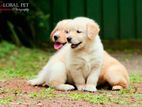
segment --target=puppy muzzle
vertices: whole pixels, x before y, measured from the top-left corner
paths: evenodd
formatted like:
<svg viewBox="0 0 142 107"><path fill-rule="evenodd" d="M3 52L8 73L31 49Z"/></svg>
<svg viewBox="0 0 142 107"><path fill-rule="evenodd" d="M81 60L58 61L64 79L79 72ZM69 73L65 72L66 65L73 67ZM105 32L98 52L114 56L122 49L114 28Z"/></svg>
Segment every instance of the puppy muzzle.
<svg viewBox="0 0 142 107"><path fill-rule="evenodd" d="M67 37L67 40L70 44L72 39L71 37Z"/></svg>
<svg viewBox="0 0 142 107"><path fill-rule="evenodd" d="M54 35L54 39L56 42L59 38L59 36L58 35Z"/></svg>

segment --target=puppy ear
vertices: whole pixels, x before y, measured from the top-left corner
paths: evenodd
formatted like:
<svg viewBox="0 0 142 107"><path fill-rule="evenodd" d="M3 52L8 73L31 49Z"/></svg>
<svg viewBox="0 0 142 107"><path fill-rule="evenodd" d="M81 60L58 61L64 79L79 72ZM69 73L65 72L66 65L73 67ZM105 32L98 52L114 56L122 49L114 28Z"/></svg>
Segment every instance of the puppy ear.
<svg viewBox="0 0 142 107"><path fill-rule="evenodd" d="M99 25L95 22L91 23L88 23L87 26L87 33L89 34L87 34L89 39L93 39L99 32L100 30Z"/></svg>
<svg viewBox="0 0 142 107"><path fill-rule="evenodd" d="M57 30L57 28L55 27L50 34L50 38L52 38L52 37Z"/></svg>
<svg viewBox="0 0 142 107"><path fill-rule="evenodd" d="M50 34L50 38L53 42L54 41L53 37L57 30L58 30L56 26Z"/></svg>

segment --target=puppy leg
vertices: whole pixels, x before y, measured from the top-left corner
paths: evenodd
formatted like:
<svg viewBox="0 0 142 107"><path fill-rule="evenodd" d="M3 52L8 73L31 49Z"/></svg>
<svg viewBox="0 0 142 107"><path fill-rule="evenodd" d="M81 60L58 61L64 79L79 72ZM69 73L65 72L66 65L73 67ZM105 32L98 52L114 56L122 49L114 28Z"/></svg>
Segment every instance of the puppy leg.
<svg viewBox="0 0 142 107"><path fill-rule="evenodd" d="M84 78L82 73L80 69L78 70L79 69L75 69L71 71L71 75L74 82L78 90L80 90L84 91L85 87L85 78Z"/></svg>
<svg viewBox="0 0 142 107"><path fill-rule="evenodd" d="M128 86L128 75L126 69L122 68L124 67L119 66L115 65L117 66L113 66L108 69L108 73L107 71L106 74L104 76L105 80L112 86L112 90L119 90L125 88L129 87Z"/></svg>
<svg viewBox="0 0 142 107"><path fill-rule="evenodd" d="M35 85L40 85L44 83L45 82L48 75L48 63L45 67L44 65L44 68L41 70L36 78L28 81L28 85L29 84L34 86Z"/></svg>
<svg viewBox="0 0 142 107"><path fill-rule="evenodd" d="M51 71L49 76L48 77L47 81L46 81L49 86L58 90L63 90L64 91L71 90L75 89L75 87L71 85L67 84L65 84L67 80L67 73L66 68L64 63L60 62L56 63L53 65L55 66L50 69Z"/></svg>
<svg viewBox="0 0 142 107"><path fill-rule="evenodd" d="M99 67L96 71L96 69L92 71L94 72L91 72L91 73L88 77L86 85L85 90L86 91L94 92L98 90L96 88L98 80L100 72L100 68Z"/></svg>

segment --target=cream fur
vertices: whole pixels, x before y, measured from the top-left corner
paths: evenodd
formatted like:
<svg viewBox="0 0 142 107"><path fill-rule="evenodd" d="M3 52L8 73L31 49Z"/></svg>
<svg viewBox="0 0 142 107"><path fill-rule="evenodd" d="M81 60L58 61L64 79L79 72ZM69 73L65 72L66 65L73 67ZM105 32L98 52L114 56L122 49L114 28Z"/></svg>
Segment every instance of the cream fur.
<svg viewBox="0 0 142 107"><path fill-rule="evenodd" d="M70 32L67 34L68 38L71 38L71 48L72 46L72 45L77 44L81 42L81 44L75 48L71 49L71 53L70 57L71 59L70 63L70 67L69 71L73 79L74 83L78 90L82 90L89 91L93 92L97 90L96 88L98 80L100 74L100 70L103 63L103 46L100 39L98 35L99 31L99 28L97 24L92 20L87 18L83 18L84 20L80 21L81 18L76 18L71 22L67 24L67 28L66 29Z"/></svg>
<svg viewBox="0 0 142 107"><path fill-rule="evenodd" d="M54 55L52 57L48 62L45 67L41 70L36 79L35 79L28 81L29 84L34 85L39 85L45 83L43 82L47 82L48 85L56 89L61 90L70 90L74 89L74 86L69 84L64 84L67 82L73 84L74 84L73 79L71 75L71 72L69 72L69 68L70 62L67 61L71 61L70 57L68 57L70 54L71 53L70 46L71 45L67 44L62 48ZM104 58L103 63L100 74L98 84L102 84L106 82L107 82L111 85L113 90L119 90L117 89L127 88L129 84L129 78L128 73L125 67L117 60L111 56L105 51L103 53ZM65 31L67 27L67 25L66 24L72 20L66 21L68 20L63 21L65 20L59 22L51 34L52 41L54 39L52 35L57 31L60 31L59 35L60 39L58 39L58 42L65 43L63 42L67 42ZM80 65L84 63L85 63L86 66L83 67L86 69L83 75L87 75L87 69L90 69L90 67L89 57L81 53L80 58L83 60L79 60L77 64L80 63ZM92 89L92 85L87 85L88 89L84 87L84 85L78 87L79 90L91 90L95 91L97 87L93 88ZM83 23L84 18L80 17L75 19L79 19L79 22ZM96 74L96 78L94 75L94 79L96 79L98 78ZM75 57L77 57L78 56L73 56L75 61ZM96 38L99 38L97 35ZM92 47L96 47L98 46L94 46ZM95 49L99 49L99 47ZM97 27L96 29L93 30L97 30ZM73 59L72 60L74 63ZM99 71L98 74L99 76ZM94 65L96 65L95 63ZM86 21L86 18L85 19ZM95 55L96 57L96 54Z"/></svg>
<svg viewBox="0 0 142 107"><path fill-rule="evenodd" d="M67 44L54 55L52 56L44 68L41 70L36 78L32 80L29 80L28 83L32 85L40 85L46 82L46 84L58 90L73 90L74 88L75 87L69 84L65 84L67 81L67 70L68 72L67 68L69 68L68 62L70 59L69 55L65 55L67 54L65 53L70 51L70 46L71 45Z"/></svg>

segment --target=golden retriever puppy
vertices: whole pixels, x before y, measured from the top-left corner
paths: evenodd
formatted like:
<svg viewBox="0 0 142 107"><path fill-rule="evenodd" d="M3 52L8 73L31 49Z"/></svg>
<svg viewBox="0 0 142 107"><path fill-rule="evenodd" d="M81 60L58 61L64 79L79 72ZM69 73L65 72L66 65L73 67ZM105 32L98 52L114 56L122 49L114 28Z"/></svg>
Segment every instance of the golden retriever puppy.
<svg viewBox="0 0 142 107"><path fill-rule="evenodd" d="M66 45L51 57L48 62L39 73L35 79L31 80L28 81L29 84L34 85L43 85L41 84L45 83L49 86L54 88L58 90L73 90L75 87L74 86L69 84L65 84L67 81L67 75L68 71L67 73L69 66L69 63L68 63L70 59L68 54L67 56L67 54L70 50L70 46L71 45L67 44ZM60 21L57 25L57 26L62 25L60 26L64 27L66 22L71 20L62 20L64 21ZM60 48L60 45L62 45L66 43L61 44L62 42L60 43L55 43L54 47L56 48ZM65 34L61 32L63 31L59 29L60 31L55 33L55 35L60 34ZM56 39L55 36L54 39ZM54 33L53 31L52 33ZM56 31L56 28L55 29Z"/></svg>
<svg viewBox="0 0 142 107"><path fill-rule="evenodd" d="M112 90L118 90L123 88L127 88L129 85L129 78L128 73L125 67L117 60L111 56L105 51L103 52L104 54L104 58L103 65L101 69L101 72L99 78L98 85L106 83L108 83L112 86ZM65 31L66 26L63 27L64 24L60 23L59 22L53 31L52 30L51 36L53 41L55 41L60 44L61 42L61 44L65 44L67 41L66 37L67 38L65 33L67 33L67 31ZM58 39L54 40L55 39L54 37L57 31L62 33L58 33ZM81 17L75 19L79 21L83 20L85 19ZM59 48L56 47L56 49L60 49L63 45ZM71 21L66 21L66 23L68 23Z"/></svg>
<svg viewBox="0 0 142 107"><path fill-rule="evenodd" d="M88 24L87 30L86 28L86 24L82 26L84 32L82 36L80 34L80 40L79 38L74 41L70 42L72 43L71 45L69 44L64 45L56 54L52 56L50 60L48 61L47 65L43 68L35 79L28 81L29 84L34 85L39 85L44 83L45 82L51 87L52 87L59 90L70 90L74 89L74 85L76 86L78 90L95 91L96 91L96 87L98 78L100 73L100 69L103 61L103 47L99 38L97 35L99 31L99 29L98 25L93 21L90 21L95 23L92 24L87 22ZM81 41L80 42L76 44L75 41L77 40ZM60 33L58 33L53 33L53 35L56 35ZM77 26L81 24L79 22ZM78 56L82 56L83 54L83 58ZM75 71L79 69L79 71L75 72ZM78 51L81 49L83 51ZM70 28L71 27L72 29L72 26L68 27ZM93 28L93 33L92 30L92 26ZM70 83L71 84L66 84L66 83ZM65 29L66 33L69 33L66 31ZM76 31L79 32L78 35L80 32L80 31ZM76 63L73 61L77 61ZM82 58L81 60L79 59ZM82 37L83 35L83 39ZM89 46L88 44L89 42ZM73 47L73 51L72 49ZM83 73L82 71L83 69ZM83 78L83 82L82 80Z"/></svg>
<svg viewBox="0 0 142 107"><path fill-rule="evenodd" d="M129 84L129 78L127 70L120 62L111 56L105 51L104 52L104 60L103 65L101 71L100 77L99 78L98 85L101 84L108 83L112 86L112 90L119 90L124 88L128 88Z"/></svg>
<svg viewBox="0 0 142 107"><path fill-rule="evenodd" d="M76 86L78 90L94 92L97 90L96 88L98 80L103 62L103 46L101 42L100 38L98 35L100 29L99 28L98 24L94 21L88 18L83 18L83 20L78 20L78 18L77 18L72 21L68 23L66 29L68 30L64 31L67 33L67 40L71 45L69 68L69 72L71 76L75 86Z"/></svg>
<svg viewBox="0 0 142 107"><path fill-rule="evenodd" d="M59 21L56 26L51 33L50 38L51 36L51 39L54 43L54 49L59 50L61 48L67 43L65 30L66 26L66 24L72 21L71 19L64 19L66 20ZM61 35L63 36L60 36Z"/></svg>

